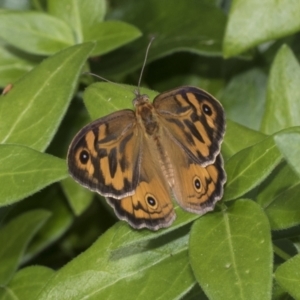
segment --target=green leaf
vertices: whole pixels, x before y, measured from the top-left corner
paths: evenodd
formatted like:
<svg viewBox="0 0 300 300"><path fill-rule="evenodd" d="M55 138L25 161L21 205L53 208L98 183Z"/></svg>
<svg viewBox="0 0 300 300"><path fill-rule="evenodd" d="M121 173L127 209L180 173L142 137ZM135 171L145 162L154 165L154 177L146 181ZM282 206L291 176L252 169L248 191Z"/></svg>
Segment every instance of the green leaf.
<svg viewBox="0 0 300 300"><path fill-rule="evenodd" d="M149 37L154 35L155 39L151 47L147 61L148 63L154 60L178 51L186 51L199 54L209 55L221 55L222 42L226 17L222 11L209 1L203 0L193 0L177 1L175 6L173 0L151 0L137 1L133 0L121 1L116 1L116 7L109 17L121 19L139 28L143 33L143 37L125 47L121 50L106 57L101 64L101 70L105 69L105 73L100 75L107 76L110 74L122 74L130 72L140 67L144 59L146 49L149 42ZM213 23L212 20L219 20Z"/></svg>
<svg viewBox="0 0 300 300"><path fill-rule="evenodd" d="M280 286L292 296L296 299L300 299L300 278L299 274L300 266L300 254L298 254L284 263L278 267L275 273L275 277L276 281L280 284Z"/></svg>
<svg viewBox="0 0 300 300"><path fill-rule="evenodd" d="M105 54L132 41L141 36L141 32L138 28L126 23L118 21L109 21L105 22L99 23L94 26L85 34L84 39L86 41L93 41L97 42L92 55L100 55Z"/></svg>
<svg viewBox="0 0 300 300"><path fill-rule="evenodd" d="M264 111L265 101L266 76L260 69L251 69L251 70L233 77L232 79L226 87L220 99L226 112L226 116L232 120L257 131L260 128L262 116Z"/></svg>
<svg viewBox="0 0 300 300"><path fill-rule="evenodd" d="M283 1L269 0L262 1L258 0L247 1L241 0L233 0L231 4L229 15L224 41L224 56L227 57L233 56L246 50L263 42L280 38L297 32L300 28L300 21L299 17L300 11L300 2L296 1L282 0Z"/></svg>
<svg viewBox="0 0 300 300"><path fill-rule="evenodd" d="M67 197L69 201L69 203L75 215L80 215L91 203L93 199L94 195L94 193L80 185L71 178L70 177L65 179L61 182L63 190Z"/></svg>
<svg viewBox="0 0 300 300"><path fill-rule="evenodd" d="M278 52L272 65L268 82L266 107L262 122L262 131L268 134L270 134L291 126L296 126L300 125L300 110L299 93L300 71L299 63L289 48L284 45Z"/></svg>
<svg viewBox="0 0 300 300"><path fill-rule="evenodd" d="M50 213L44 210L35 210L23 214L13 220L4 227L0 228L0 239L2 242L2 247L0 247L0 262L1 266L0 271L0 285L7 284L13 275L17 268L24 252L28 244L32 238L45 222L46 222L50 215Z"/></svg>
<svg viewBox="0 0 300 300"><path fill-rule="evenodd" d="M223 200L230 200L235 199L249 191L262 182L272 171L279 163L282 158L282 156L275 144L272 136L271 136L252 146L244 149L232 156L225 164L225 168L227 175L227 181Z"/></svg>
<svg viewBox="0 0 300 300"><path fill-rule="evenodd" d="M14 82L18 79L25 73L29 71L35 66L36 66L36 62L32 61L21 56L9 50L8 46L6 45L1 45L0 43L0 86L3 87L9 84Z"/></svg>
<svg viewBox="0 0 300 300"><path fill-rule="evenodd" d="M128 228L132 228L125 222L121 221L116 224L118 227L115 238L118 242L117 244L113 244L110 246L112 250L116 250L120 244L124 247L130 248L131 247L136 247L139 243L147 241L151 241L161 237L161 238L166 237L166 235L171 233L181 228L195 220L201 217L199 215L187 212L177 205L173 205L176 213L176 218L174 222L170 227L162 229L156 232L148 230L128 230Z"/></svg>
<svg viewBox="0 0 300 300"><path fill-rule="evenodd" d="M0 174L1 178L0 201L0 206L7 205L17 201L38 191L39 190L52 183L60 180L68 176L65 161L56 157L36 151L27 147L16 145L0 145Z"/></svg>
<svg viewBox="0 0 300 300"><path fill-rule="evenodd" d="M13 143L22 144L41 151L45 149L49 144L53 137L67 108L76 87L76 84L83 65L93 47L93 43L88 43L69 48L47 59L15 84L12 90L6 95L1 97L0 102L0 143Z"/></svg>
<svg viewBox="0 0 300 300"><path fill-rule="evenodd" d="M260 132L251 129L227 119L226 122L226 128L224 141L222 145L222 152L224 155L225 160L243 149L253 145L261 141L267 137L267 136Z"/></svg>
<svg viewBox="0 0 300 300"><path fill-rule="evenodd" d="M259 187L258 192L257 201L263 208L268 217L272 229L275 230L285 229L300 224L300 205L299 201L300 187L300 179L291 168L288 164L283 164L274 170L271 176Z"/></svg>
<svg viewBox="0 0 300 300"><path fill-rule="evenodd" d="M91 0L87 1L75 0L49 0L48 3L48 9L49 13L62 20L70 26L75 33L76 43L81 43L87 40L83 37L98 24L103 21L106 11L106 1L100 0Z"/></svg>
<svg viewBox="0 0 300 300"><path fill-rule="evenodd" d="M272 277L272 253L271 236L268 221L260 207L252 201L244 200L238 200L226 210L206 215L195 222L192 228L190 236L190 245L189 250L191 265L197 280L209 299L233 299L233 294L235 299L271 299Z"/></svg>
<svg viewBox="0 0 300 300"><path fill-rule="evenodd" d="M30 4L30 0L13 1L7 0L1 0L0 3L0 7L2 8L14 10L26 10L30 9L31 5Z"/></svg>
<svg viewBox="0 0 300 300"><path fill-rule="evenodd" d="M123 85L119 85L110 83L100 83L91 84L85 91L84 96L84 101L88 111L90 113L92 120L97 119L104 116L121 109L133 109L132 101L135 97L134 92L137 87ZM157 92L149 90L150 89L141 88L141 94L147 94L152 101L157 94Z"/></svg>
<svg viewBox="0 0 300 300"><path fill-rule="evenodd" d="M300 127L296 128L292 128L288 130L282 131L282 132L275 135L274 139L276 143L277 146L283 155L284 157L290 165L298 175L300 178L300 157L299 153L300 145Z"/></svg>
<svg viewBox="0 0 300 300"><path fill-rule="evenodd" d="M14 210L7 216L11 218L11 215L19 214L25 211L39 209L44 209L51 212L51 218L35 236L26 251L25 255L23 256L22 263L26 263L32 259L43 250L50 246L67 232L70 228L74 221L74 216L68 205L58 183L46 188L23 201L19 202L14 208Z"/></svg>
<svg viewBox="0 0 300 300"><path fill-rule="evenodd" d="M74 44L75 43L71 28L64 22L54 17L43 13L30 11L22 12L15 12L9 11L1 14L0 21L0 37L2 38L10 44L27 52L40 55L50 55Z"/></svg>
<svg viewBox="0 0 300 300"><path fill-rule="evenodd" d="M120 21L116 22L111 21L103 22L104 15L106 11L106 2L102 0L93 0L88 2L82 1L75 1L67 0L59 1L55 0L53 1L49 1L49 12L55 16L65 21L75 32L76 42L79 43L91 41L97 42L93 52L92 53L93 56L100 55L111 51L135 39L141 35L141 32L135 27Z"/></svg>
<svg viewBox="0 0 300 300"><path fill-rule="evenodd" d="M61 299L82 299L83 297L91 299L132 299L133 295L131 291L135 291L134 298L145 299L171 299L180 298L183 294L188 292L195 283L193 275L189 266L186 248L188 235L186 234L186 230L151 242L145 241L130 247L125 247L117 240L118 232L118 226L114 226L98 239L90 248L61 269L59 270L39 296L38 300L53 299L58 297ZM128 227L127 233L133 230ZM114 245L114 251L111 250L111 245Z"/></svg>
<svg viewBox="0 0 300 300"><path fill-rule="evenodd" d="M54 272L52 269L42 266L30 266L32 267L27 267L17 272L11 281L2 291L0 287L0 297L2 300L31 299L35 299L44 287L49 279L53 276Z"/></svg>

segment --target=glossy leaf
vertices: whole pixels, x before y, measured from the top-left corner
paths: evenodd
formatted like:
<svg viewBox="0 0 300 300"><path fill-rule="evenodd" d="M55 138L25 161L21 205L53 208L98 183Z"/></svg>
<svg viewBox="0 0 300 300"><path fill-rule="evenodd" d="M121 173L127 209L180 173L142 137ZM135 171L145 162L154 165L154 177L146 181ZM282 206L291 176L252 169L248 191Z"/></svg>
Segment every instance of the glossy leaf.
<svg viewBox="0 0 300 300"><path fill-rule="evenodd" d="M133 247L124 247L116 237L118 226L114 226L103 235L90 248L64 267L58 271L39 296L39 300L50 299L54 299L58 297L69 299L81 299L86 296L90 299L132 299L132 292L134 289L136 298L149 299L155 299L162 297L165 299L172 299L177 298L190 290L194 283L194 278L189 266L186 248L188 236L186 234L174 235L169 236L167 244L165 239L150 243L146 241L140 243ZM127 233L133 231L128 228ZM112 246L115 250L111 251Z"/></svg>
<svg viewBox="0 0 300 300"><path fill-rule="evenodd" d="M30 9L30 0L25 0L14 2L16 1L5 0L1 0L0 3L0 7L3 8L7 9L22 10Z"/></svg>
<svg viewBox="0 0 300 300"><path fill-rule="evenodd" d="M19 55L16 54L9 50L7 45L1 45L0 43L0 86L3 87L9 84L13 83L24 74L32 69L36 64L35 62L28 59L27 60Z"/></svg>
<svg viewBox="0 0 300 300"><path fill-rule="evenodd" d="M284 164L276 168L269 179L259 187L257 201L263 208L268 217L272 229L275 230L285 229L300 224L300 205L299 201L300 185L300 178L288 165Z"/></svg>
<svg viewBox="0 0 300 300"><path fill-rule="evenodd" d="M199 54L221 55L221 47L226 19L224 13L211 2L204 0L193 0L177 1L175 6L173 0L149 0L139 1L130 0L126 1L117 1L113 13L108 16L111 18L117 17L137 27L143 32L143 37L125 47L117 53L111 54L105 59L101 65L105 70L105 76L112 74L124 74L139 68L142 64L145 54L145 50L149 42L149 38L154 35L155 39L151 47L147 61L148 63L154 60L178 51L186 51ZM213 23L212 20L219 20Z"/></svg>
<svg viewBox="0 0 300 300"><path fill-rule="evenodd" d="M174 208L176 213L176 218L174 222L170 227L162 229L156 232L147 230L127 230L131 227L125 222L121 221L116 224L118 228L115 237L117 241L118 239L118 244L112 244L111 247L112 250L117 250L120 243L124 247L128 248L132 247L136 247L139 243L148 241L152 241L158 238L162 239L173 232L181 228L202 216L196 215L198 214L189 213L183 210L178 206L174 204Z"/></svg>
<svg viewBox="0 0 300 300"><path fill-rule="evenodd" d="M65 21L75 33L76 42L81 43L91 41L97 42L95 47L91 55L95 56L109 52L135 39L141 35L140 30L133 26L124 22L116 21L110 21L102 22L106 11L106 2L102 0L93 0L88 2L75 0L77 1L66 0L60 1L55 0L53 1L49 1L49 12L59 18Z"/></svg>
<svg viewBox="0 0 300 300"><path fill-rule="evenodd" d="M47 147L52 139L68 106L75 89L77 80L80 75L81 69L94 45L90 43L72 47L65 50L46 60L16 83L11 91L0 99L0 143L13 143L22 144L41 151Z"/></svg>
<svg viewBox="0 0 300 300"><path fill-rule="evenodd" d="M134 40L142 35L142 34L138 28L131 25L123 22L111 21L103 22L97 24L91 28L89 30L85 35L85 41L92 41L97 42L95 47L91 55L102 55L107 53Z"/></svg>
<svg viewBox="0 0 300 300"><path fill-rule="evenodd" d="M73 223L75 218L67 203L63 194L58 184L48 187L28 198L24 201L19 202L14 208L11 214L19 214L24 211L39 209L44 209L51 213L51 217L47 223L43 227L34 238L27 249L22 259L23 264L34 259L37 255L57 241L69 230Z"/></svg>
<svg viewBox="0 0 300 300"><path fill-rule="evenodd" d="M225 167L227 174L227 181L223 200L231 200L243 195L262 182L272 171L279 163L282 158L280 151L277 148L272 137L269 137L250 147L243 149L234 155L226 162Z"/></svg>
<svg viewBox="0 0 300 300"><path fill-rule="evenodd" d="M42 266L32 266L19 270L15 275L10 282L6 287L0 288L0 300L33 299L38 299L37 297L40 292L54 273L54 271L49 268Z"/></svg>
<svg viewBox="0 0 300 300"><path fill-rule="evenodd" d="M225 57L230 57L245 51L246 50L263 42L280 38L297 32L300 28L300 21L298 17L300 13L300 2L285 0L284 1L268 0L263 1L257 0L248 1L238 0L233 0L231 4L227 26L224 41L224 53Z"/></svg>
<svg viewBox="0 0 300 300"><path fill-rule="evenodd" d="M58 158L45 153L41 153L30 148L18 145L0 145L0 174L1 178L0 201L0 206L7 205L17 201L38 191L39 190L52 183L67 177L68 175L66 168L66 164L64 160Z"/></svg>
<svg viewBox="0 0 300 300"><path fill-rule="evenodd" d="M297 173L300 178L300 157L299 153L300 145L300 127L294 129L293 128L284 131L275 135L274 139L276 143L277 146L283 155L284 157L290 165Z"/></svg>
<svg viewBox="0 0 300 300"><path fill-rule="evenodd" d="M224 140L222 144L222 152L224 156L225 161L230 157L243 149L253 145L261 141L267 137L267 136L262 133L258 131L253 130L242 125L234 122L227 118L226 123L226 130Z"/></svg>
<svg viewBox="0 0 300 300"><path fill-rule="evenodd" d="M75 43L71 29L66 23L56 18L46 14L32 11L22 12L11 12L2 13L0 19L0 37L12 45L30 53L41 55L51 55L69 46L71 46Z"/></svg>
<svg viewBox="0 0 300 300"><path fill-rule="evenodd" d="M226 113L226 117L245 126L255 130L259 130L261 123L262 116L264 111L265 102L266 76L261 70L256 69L252 69L249 71L238 75L232 79L226 87L220 98Z"/></svg>
<svg viewBox="0 0 300 300"><path fill-rule="evenodd" d="M1 286L8 283L11 278L16 270L18 266L22 256L29 242L36 233L47 220L51 214L44 210L34 210L23 214L14 219L9 223L5 226L0 229L0 240L5 242L0 249L0 261L1 265L0 272L0 280Z"/></svg>
<svg viewBox="0 0 300 300"><path fill-rule="evenodd" d="M118 86L114 84L108 83L96 83L91 85L85 90L84 97L85 104L93 120L104 116L121 109L134 109L132 102L135 97L134 92L136 89L136 87L130 86ZM150 89L141 88L141 94L147 94L152 101L157 94L157 92L149 90Z"/></svg>
<svg viewBox="0 0 300 300"><path fill-rule="evenodd" d="M83 37L97 24L103 21L106 11L106 1L100 0L91 0L87 1L75 0L49 0L48 3L48 9L49 13L62 20L70 26L75 34L76 43L81 43L87 40Z"/></svg>
<svg viewBox="0 0 300 300"><path fill-rule="evenodd" d="M61 182L64 192L66 195L68 199L72 209L75 215L80 215L91 203L94 196L94 193L87 189L83 187L73 180L73 179L69 177L67 178Z"/></svg>
<svg viewBox="0 0 300 300"><path fill-rule="evenodd" d="M268 221L260 207L252 201L246 200L239 200L226 210L205 215L194 223L190 235L189 252L191 265L197 280L209 299L232 299L234 294L234 299L271 299L272 279L272 251L271 236Z"/></svg>
<svg viewBox="0 0 300 300"><path fill-rule="evenodd" d="M299 93L300 71L300 66L290 49L286 46L282 46L278 52L272 65L267 90L267 99L265 113L263 119L261 128L264 133L270 134L291 126L296 126L300 125L300 108Z"/></svg>
<svg viewBox="0 0 300 300"><path fill-rule="evenodd" d="M275 277L276 281L280 284L280 286L292 296L296 299L300 299L300 278L299 274L300 266L300 254L299 254L294 257L290 259L289 260L278 267L275 273Z"/></svg>

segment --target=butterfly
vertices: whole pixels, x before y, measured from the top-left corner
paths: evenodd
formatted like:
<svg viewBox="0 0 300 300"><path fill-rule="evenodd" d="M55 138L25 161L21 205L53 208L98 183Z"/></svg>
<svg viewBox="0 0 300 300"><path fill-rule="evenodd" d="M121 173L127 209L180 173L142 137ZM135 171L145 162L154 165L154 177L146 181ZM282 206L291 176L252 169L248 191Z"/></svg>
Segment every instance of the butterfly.
<svg viewBox="0 0 300 300"><path fill-rule="evenodd" d="M78 182L89 189L103 195L114 210L118 218L126 221L133 227L137 229L145 227L152 230L170 226L176 217L172 201L172 195L182 209L201 215L214 209L215 203L223 196L223 188L226 178L220 148L225 130L225 118L224 111L220 103L209 94L200 88L189 86L183 86L162 93L155 97L153 103L149 102L149 97L136 92L136 97L132 100L135 110L127 109L117 111L92 122L79 131L71 143L68 152L67 161L70 175Z"/></svg>

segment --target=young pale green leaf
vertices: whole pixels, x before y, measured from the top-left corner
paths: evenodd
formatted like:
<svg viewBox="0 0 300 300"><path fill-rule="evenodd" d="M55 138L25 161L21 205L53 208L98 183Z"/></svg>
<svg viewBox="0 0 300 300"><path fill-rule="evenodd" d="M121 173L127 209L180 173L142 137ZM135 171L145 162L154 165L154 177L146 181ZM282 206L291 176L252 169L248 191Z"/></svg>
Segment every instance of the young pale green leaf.
<svg viewBox="0 0 300 300"><path fill-rule="evenodd" d="M70 26L75 33L76 43L81 43L85 41L84 36L91 30L99 23L102 22L106 13L106 1L100 0L91 0L87 1L75 0L52 0L48 2L48 9L49 13L62 20Z"/></svg>
<svg viewBox="0 0 300 300"><path fill-rule="evenodd" d="M86 33L84 37L84 41L88 42L89 41L93 41L97 42L95 47L92 53L94 56L98 55L102 55L107 53L132 41L141 36L141 32L138 28L124 22L116 21L109 21L105 22L99 23L94 26Z"/></svg>
<svg viewBox="0 0 300 300"><path fill-rule="evenodd" d="M71 28L64 22L59 19L43 13L30 11L20 12L11 11L9 12L1 13L0 22L0 37L12 45L30 53L41 55L50 55L74 44L75 42Z"/></svg>
<svg viewBox="0 0 300 300"><path fill-rule="evenodd" d="M67 177L68 175L65 161L51 155L39 152L24 146L18 145L8 145L0 145L0 175L1 179L0 200L0 206L11 204L38 191L48 185Z"/></svg>
<svg viewBox="0 0 300 300"><path fill-rule="evenodd" d="M267 100L261 128L263 132L270 134L288 127L300 125L300 108L299 93L300 71L299 63L289 48L284 45L278 52L272 65L267 90Z"/></svg>
<svg viewBox="0 0 300 300"><path fill-rule="evenodd" d="M224 155L225 161L230 157L243 149L253 145L261 141L267 137L267 136L258 131L253 130L240 124L234 122L227 118L226 123L226 128L224 141L222 145L222 152Z"/></svg>
<svg viewBox="0 0 300 300"><path fill-rule="evenodd" d="M85 90L84 97L84 101L87 108L93 120L104 116L121 109L134 109L132 102L135 97L134 92L137 87L130 86L126 85L121 85L109 83L105 83L96 83L91 85ZM151 100L157 95L157 92L147 89L141 88L140 94L147 94Z"/></svg>
<svg viewBox="0 0 300 300"><path fill-rule="evenodd" d="M244 149L234 155L226 162L225 167L227 174L227 181L223 200L231 200L243 195L262 182L272 171L279 163L282 158L282 156L275 144L272 136L271 136L252 146Z"/></svg>
<svg viewBox="0 0 300 300"><path fill-rule="evenodd" d="M155 39L149 52L148 62L178 51L186 51L200 54L221 55L222 42L226 19L225 14L211 2L206 0L193 0L177 1L175 6L173 0L147 0L141 1L129 0L125 1L119 0L116 3L117 9L113 10L109 18L120 19L120 15L122 20L139 28L143 33L143 37L120 50L120 51L107 56L105 60L101 61L102 76L108 76L112 74L125 74L138 68L143 64L146 49L149 42L149 37L154 35ZM216 22L211 20L219 20Z"/></svg>
<svg viewBox="0 0 300 300"><path fill-rule="evenodd" d="M22 144L41 151L45 149L49 144L53 137L67 108L76 87L76 83L80 75L81 69L93 47L93 43L87 43L69 48L62 51L54 56L47 59L17 82L8 94L0 98L0 142Z"/></svg>
<svg viewBox="0 0 300 300"><path fill-rule="evenodd" d="M284 157L293 169L297 172L298 176L300 176L300 157L299 153L300 145L300 127L296 127L298 128L292 128L288 130L282 131L282 132L275 135L274 138L275 141L277 146L283 155Z"/></svg>
<svg viewBox="0 0 300 300"><path fill-rule="evenodd" d="M284 1L268 0L261 1L259 0L246 1L242 0L233 0L231 4L227 26L224 41L224 56L228 57L236 55L246 50L263 42L272 40L289 35L300 30L300 21L299 17L300 11L300 2L296 1L282 0Z"/></svg>
<svg viewBox="0 0 300 300"><path fill-rule="evenodd" d="M190 235L189 252L191 265L197 280L209 299L219 300L228 299L271 299L272 269L272 249L270 229L268 221L261 208L255 202L248 200L238 200L226 210L205 215L194 223Z"/></svg>
<svg viewBox="0 0 300 300"><path fill-rule="evenodd" d="M291 295L295 299L300 299L300 277L299 273L300 267L300 254L298 254L281 265L276 269L275 276L276 281L280 284L281 287Z"/></svg>
<svg viewBox="0 0 300 300"><path fill-rule="evenodd" d="M21 215L11 221L5 226L0 229L0 238L2 246L0 248L0 284L1 286L8 283L16 270L27 246L30 241L36 233L47 220L50 216L50 213L44 210L35 210L28 212Z"/></svg>
<svg viewBox="0 0 300 300"><path fill-rule="evenodd" d="M132 299L132 291L134 291L134 298L139 299L174 299L179 298L191 289L195 282L193 275L189 266L187 253L186 249L188 236L186 230L168 236L151 242L147 241L128 247L124 247L120 244L119 248L112 251L111 244L118 244L118 230L119 226L114 226L103 235L86 251L58 271L56 273L39 296L38 300L53 299L80 299L84 298L93 299ZM127 231L133 231L128 226Z"/></svg>
<svg viewBox="0 0 300 300"><path fill-rule="evenodd" d="M47 283L54 273L52 269L42 266L32 266L19 270L15 275L7 286L0 288L0 299L4 300L8 300L35 299Z"/></svg>
<svg viewBox="0 0 300 300"><path fill-rule="evenodd" d="M75 215L80 215L91 203L94 196L94 193L83 187L79 184L69 177L62 181L61 184L64 192L69 201L69 203Z"/></svg>
<svg viewBox="0 0 300 300"><path fill-rule="evenodd" d="M36 64L36 63L28 59L27 60L23 57L14 53L13 52L8 50L8 46L6 45L1 45L0 43L0 86L3 87L7 85L16 81L25 73L32 69Z"/></svg>
<svg viewBox="0 0 300 300"><path fill-rule="evenodd" d="M245 126L255 130L259 130L261 123L262 116L264 111L265 102L266 76L260 69L252 69L251 70L233 77L232 79L226 87L220 98L226 113L226 117Z"/></svg>

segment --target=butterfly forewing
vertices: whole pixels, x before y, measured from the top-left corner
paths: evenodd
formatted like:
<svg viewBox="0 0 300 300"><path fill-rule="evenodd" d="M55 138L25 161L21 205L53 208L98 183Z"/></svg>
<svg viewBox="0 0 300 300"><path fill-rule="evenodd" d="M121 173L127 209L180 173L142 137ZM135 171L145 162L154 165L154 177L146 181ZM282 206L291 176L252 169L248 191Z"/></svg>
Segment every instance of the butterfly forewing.
<svg viewBox="0 0 300 300"><path fill-rule="evenodd" d="M188 154L193 157L195 161L205 166L214 162L215 158L220 152L220 145L222 141L225 129L225 121L223 109L219 102L206 92L198 88L186 86L163 93L156 97L153 104L157 112L161 117L161 122L163 125L186 152Z"/></svg>
<svg viewBox="0 0 300 300"><path fill-rule="evenodd" d="M139 165L141 152L140 149L140 136L137 131L135 113L131 110L123 110L111 114L95 121L83 128L75 137L70 146L68 154L68 161L69 171L74 179L83 185L105 196L113 196L119 199L134 193L134 191L138 183L139 173Z"/></svg>

